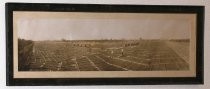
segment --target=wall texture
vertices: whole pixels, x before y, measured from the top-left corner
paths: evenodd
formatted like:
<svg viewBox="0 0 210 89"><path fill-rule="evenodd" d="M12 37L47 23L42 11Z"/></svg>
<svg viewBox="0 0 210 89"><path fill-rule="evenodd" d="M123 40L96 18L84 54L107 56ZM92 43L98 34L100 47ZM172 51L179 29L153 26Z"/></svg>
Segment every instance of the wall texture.
<svg viewBox="0 0 210 89"><path fill-rule="evenodd" d="M29 89L27 88L34 89L38 89L36 88L43 89L49 88L52 89L61 89L59 88L68 89L100 89L126 89L210 89L210 64L209 66L210 60L209 61L210 55L207 54L210 53L210 40L208 36L210 35L210 0L0 0L0 50L1 48L0 55L0 89ZM81 3L100 4L136 4L140 5L144 4L149 5L205 5L205 27L204 40L205 38L204 45L204 68L205 72L204 81L205 79L204 85L145 85L125 86L55 86L49 86L39 87L41 86L31 87L28 86L24 87L7 87L6 84L6 59L5 54L6 56L5 45L5 18L5 3L7 2L21 2L40 3Z"/></svg>

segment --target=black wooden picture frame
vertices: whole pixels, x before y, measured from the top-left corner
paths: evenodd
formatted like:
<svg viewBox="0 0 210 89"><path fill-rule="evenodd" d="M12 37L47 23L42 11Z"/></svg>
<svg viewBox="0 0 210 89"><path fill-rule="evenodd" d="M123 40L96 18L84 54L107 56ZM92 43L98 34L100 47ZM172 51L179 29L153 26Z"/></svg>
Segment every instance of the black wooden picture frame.
<svg viewBox="0 0 210 89"><path fill-rule="evenodd" d="M6 8L5 6L6 14L6 69L6 85L9 86L55 86L78 85L161 85L184 84L204 84L204 60L203 56L204 31L204 6L192 6L170 5L130 5L98 4L66 4L44 3L6 3ZM161 14L168 13L179 14L183 13L188 14L196 14L196 59L196 76L194 77L122 77L96 78L14 78L14 67L13 62L14 64L13 57L14 59L13 50L13 14L14 11L26 11L55 12L85 12L98 13L96 12L105 13L159 13L163 13Z"/></svg>

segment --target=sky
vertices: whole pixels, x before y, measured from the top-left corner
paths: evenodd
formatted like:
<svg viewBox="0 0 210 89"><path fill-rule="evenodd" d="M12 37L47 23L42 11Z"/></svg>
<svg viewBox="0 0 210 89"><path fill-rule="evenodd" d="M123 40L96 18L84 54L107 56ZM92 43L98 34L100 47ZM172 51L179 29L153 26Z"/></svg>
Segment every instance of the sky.
<svg viewBox="0 0 210 89"><path fill-rule="evenodd" d="M190 31L192 27L190 16L192 15L188 15L160 14L142 14L144 15L139 14L115 13L107 13L103 14L99 13L74 13L70 12L62 13L50 12L46 13L40 12L35 12L31 13L27 12L19 12L14 14L16 26L19 38L33 40L37 41L42 40L58 40L62 39L73 40L87 40L110 39L136 39L140 38L147 39L190 39Z"/></svg>

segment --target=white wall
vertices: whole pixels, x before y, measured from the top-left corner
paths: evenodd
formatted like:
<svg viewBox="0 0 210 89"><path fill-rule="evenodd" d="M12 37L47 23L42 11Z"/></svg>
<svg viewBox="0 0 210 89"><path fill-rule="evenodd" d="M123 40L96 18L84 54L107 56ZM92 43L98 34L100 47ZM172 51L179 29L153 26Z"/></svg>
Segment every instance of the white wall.
<svg viewBox="0 0 210 89"><path fill-rule="evenodd" d="M210 33L210 0L0 0L0 51L0 89L29 89L27 88L34 89L44 89L48 88L53 89L61 89L59 88L68 89L100 89L108 89L134 89L210 89L210 64L209 66L210 60L209 61L210 55L209 56L210 51L210 41L209 37ZM40 3L81 3L100 4L137 4L156 5L204 5L206 6L205 23L205 32L204 52L205 52L204 56L205 78L204 76L205 82L205 84L203 85L149 85L121 86L63 86L65 87L59 86L42 86L30 87L32 86L22 87L7 87L6 84L6 70L5 45L5 2L21 2Z"/></svg>

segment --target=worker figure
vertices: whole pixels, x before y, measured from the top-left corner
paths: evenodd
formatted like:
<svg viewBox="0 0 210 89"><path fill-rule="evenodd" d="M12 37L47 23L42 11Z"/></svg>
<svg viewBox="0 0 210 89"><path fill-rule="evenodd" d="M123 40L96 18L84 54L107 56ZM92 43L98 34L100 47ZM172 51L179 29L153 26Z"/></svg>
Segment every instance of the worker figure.
<svg viewBox="0 0 210 89"><path fill-rule="evenodd" d="M125 55L124 54L124 49L121 49L121 56Z"/></svg>
<svg viewBox="0 0 210 89"><path fill-rule="evenodd" d="M114 54L113 56L114 52L113 49L112 51L111 49L111 58L113 58Z"/></svg>
<svg viewBox="0 0 210 89"><path fill-rule="evenodd" d="M45 63L43 63L40 67L40 68L44 68L45 67Z"/></svg>
<svg viewBox="0 0 210 89"><path fill-rule="evenodd" d="M58 71L61 70L62 65L62 61L58 63L57 69Z"/></svg>

